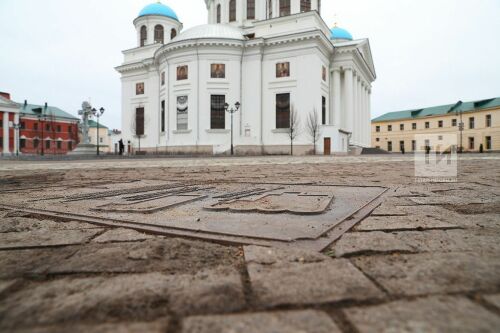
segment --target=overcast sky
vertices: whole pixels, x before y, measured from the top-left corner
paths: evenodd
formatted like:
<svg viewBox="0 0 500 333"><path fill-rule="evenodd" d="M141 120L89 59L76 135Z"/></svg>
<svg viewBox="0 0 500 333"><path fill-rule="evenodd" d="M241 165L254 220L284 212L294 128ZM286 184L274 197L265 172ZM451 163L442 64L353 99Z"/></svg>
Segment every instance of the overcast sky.
<svg viewBox="0 0 500 333"><path fill-rule="evenodd" d="M355 38L369 37L378 77L373 86L372 114L376 116L391 111L471 100L500 96L500 0L323 0L323 18L332 27L336 16L338 24L351 32ZM121 51L136 46L136 34L132 22L143 6L154 0L0 0L0 91L10 92L15 101L22 102L26 99L35 104L48 103L76 115L82 101L89 98L95 107L105 107L107 111L101 120L111 128L119 128L121 103L119 74L113 69L123 61ZM185 28L206 23L206 8L203 0L162 0L176 11Z"/></svg>

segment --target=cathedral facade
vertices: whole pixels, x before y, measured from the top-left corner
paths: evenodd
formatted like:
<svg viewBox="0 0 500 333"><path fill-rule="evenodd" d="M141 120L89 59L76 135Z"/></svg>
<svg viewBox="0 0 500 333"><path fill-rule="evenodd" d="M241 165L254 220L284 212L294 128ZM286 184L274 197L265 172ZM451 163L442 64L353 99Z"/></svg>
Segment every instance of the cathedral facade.
<svg viewBox="0 0 500 333"><path fill-rule="evenodd" d="M370 107L371 85L376 76L368 39L354 39L349 32L338 27L330 28L321 18L321 0L205 0L209 23L185 30L173 9L161 3L155 3L145 7L134 21L137 34L137 47L124 51L124 63L115 69L121 74L122 90L122 139L141 151L180 154L228 154L233 141L235 152L240 155L259 154L290 154L290 127L294 133L294 154L308 154L314 151L318 154L345 153L355 148L369 147L371 143ZM314 140L310 129L311 119L316 119L318 133Z"/></svg>

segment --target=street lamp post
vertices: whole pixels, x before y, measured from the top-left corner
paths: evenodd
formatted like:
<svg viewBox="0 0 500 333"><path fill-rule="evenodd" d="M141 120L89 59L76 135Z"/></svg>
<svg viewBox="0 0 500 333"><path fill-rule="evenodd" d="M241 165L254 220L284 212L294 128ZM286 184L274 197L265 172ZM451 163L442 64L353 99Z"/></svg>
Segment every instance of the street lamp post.
<svg viewBox="0 0 500 333"><path fill-rule="evenodd" d="M239 110L241 106L240 102L236 102L234 106L235 107L228 108L230 107L228 103L225 103L224 107L226 112L230 113L231 117L231 153L232 157L234 154L233 135L233 118L235 113Z"/></svg>
<svg viewBox="0 0 500 333"><path fill-rule="evenodd" d="M19 148L20 141L19 131L21 128L21 124L19 123L15 123L13 124L14 134L14 139L16 143L15 145L16 149L16 157L20 156L19 155L20 146Z"/></svg>
<svg viewBox="0 0 500 333"><path fill-rule="evenodd" d="M102 106L99 110L97 110L94 108L92 109L92 113L97 119L97 156L101 155L100 154L100 150L99 125L99 121L100 117L104 114L105 110Z"/></svg>
<svg viewBox="0 0 500 333"><path fill-rule="evenodd" d="M463 110L460 108L459 108L463 103L462 101L458 101L452 108L452 110L455 110L455 114L460 117L459 127L460 137L460 142L459 151L457 152L462 153L463 151L463 133L464 129L463 116Z"/></svg>

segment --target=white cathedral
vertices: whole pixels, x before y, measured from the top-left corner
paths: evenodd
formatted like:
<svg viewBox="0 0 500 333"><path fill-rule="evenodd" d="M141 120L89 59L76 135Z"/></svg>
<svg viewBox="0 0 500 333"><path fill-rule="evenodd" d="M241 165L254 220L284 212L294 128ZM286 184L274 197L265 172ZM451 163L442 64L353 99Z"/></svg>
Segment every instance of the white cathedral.
<svg viewBox="0 0 500 333"><path fill-rule="evenodd" d="M336 26L330 29L321 16L321 0L205 0L209 23L185 30L176 13L169 7L158 2L145 7L134 21L137 34L137 47L124 51L124 63L115 69L121 74L122 88L122 138L136 149L140 146L141 151L177 154L229 154L232 141L237 155L270 154L290 154L290 123L298 135L294 141L294 154L311 154L316 145L316 154L346 153L370 146L370 106L371 84L377 78L368 39L353 39L349 32ZM319 135L315 146L307 126L311 112L316 112L319 125ZM299 125L292 120L295 114Z"/></svg>

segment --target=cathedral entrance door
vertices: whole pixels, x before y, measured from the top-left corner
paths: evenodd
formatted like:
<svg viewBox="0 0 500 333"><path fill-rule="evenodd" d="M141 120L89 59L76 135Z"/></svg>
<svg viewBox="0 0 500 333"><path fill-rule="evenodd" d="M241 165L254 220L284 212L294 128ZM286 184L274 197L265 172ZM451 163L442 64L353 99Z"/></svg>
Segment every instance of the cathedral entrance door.
<svg viewBox="0 0 500 333"><path fill-rule="evenodd" d="M324 138L324 155L330 155L331 153L331 138Z"/></svg>

